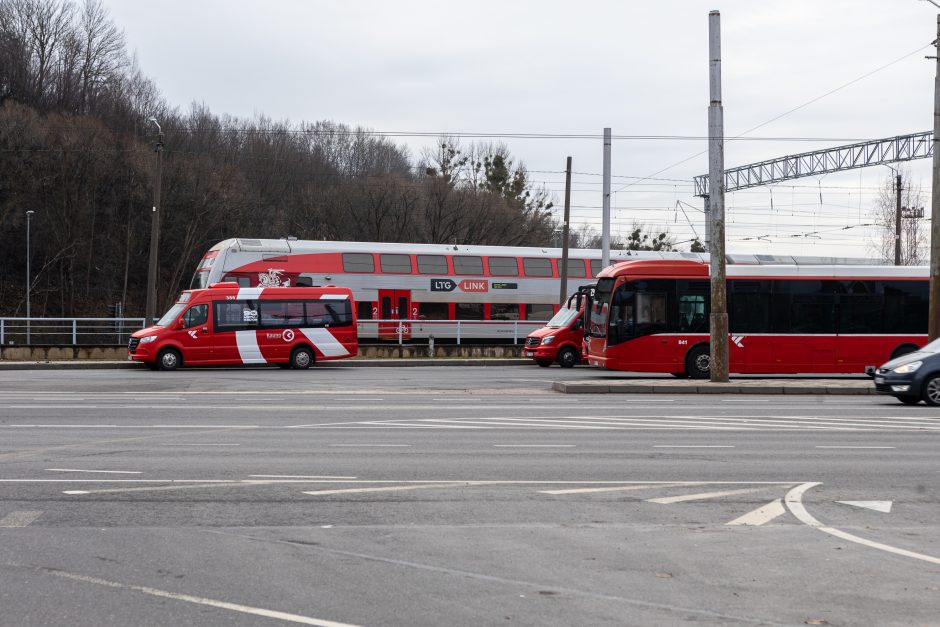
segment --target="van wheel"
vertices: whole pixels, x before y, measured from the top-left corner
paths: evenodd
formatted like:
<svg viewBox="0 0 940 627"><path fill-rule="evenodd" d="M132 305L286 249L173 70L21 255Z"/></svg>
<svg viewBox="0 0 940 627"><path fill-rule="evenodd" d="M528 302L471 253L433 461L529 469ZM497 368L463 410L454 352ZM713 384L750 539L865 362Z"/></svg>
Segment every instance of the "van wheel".
<svg viewBox="0 0 940 627"><path fill-rule="evenodd" d="M694 379L706 379L710 377L710 357L709 348L703 345L699 345L692 348L687 354L685 362L686 372L688 376Z"/></svg>
<svg viewBox="0 0 940 627"><path fill-rule="evenodd" d="M940 374L933 374L925 381L922 394L923 399L927 405L934 406L940 406Z"/></svg>
<svg viewBox="0 0 940 627"><path fill-rule="evenodd" d="M561 349L558 354L556 359L560 366L564 368L570 368L577 364L580 360L579 356L573 348L569 346Z"/></svg>
<svg viewBox="0 0 940 627"><path fill-rule="evenodd" d="M166 371L173 371L180 367L182 360L180 354L174 349L163 349L158 355L157 362L159 370Z"/></svg>
<svg viewBox="0 0 940 627"><path fill-rule="evenodd" d="M539 366L545 368L551 366L552 362L553 361L543 360L537 360L538 367Z"/></svg>
<svg viewBox="0 0 940 627"><path fill-rule="evenodd" d="M915 396L898 396L897 399L901 402L906 405L915 405L919 403L921 399Z"/></svg>
<svg viewBox="0 0 940 627"><path fill-rule="evenodd" d="M290 366L295 369L306 369L310 367L314 360L313 353L308 348L302 347L298 347L293 350L290 357Z"/></svg>

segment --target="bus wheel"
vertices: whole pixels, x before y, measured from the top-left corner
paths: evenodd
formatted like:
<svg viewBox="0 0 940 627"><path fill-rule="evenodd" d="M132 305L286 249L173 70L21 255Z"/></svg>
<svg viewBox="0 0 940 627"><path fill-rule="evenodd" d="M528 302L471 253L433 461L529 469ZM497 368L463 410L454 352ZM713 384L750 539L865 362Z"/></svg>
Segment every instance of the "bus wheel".
<svg viewBox="0 0 940 627"><path fill-rule="evenodd" d="M710 377L710 359L709 348L703 345L699 345L692 348L687 354L685 362L687 375L694 379L705 379Z"/></svg>
<svg viewBox="0 0 940 627"><path fill-rule="evenodd" d="M560 350L556 358L560 366L564 368L571 368L579 362L579 356L573 348L569 346L570 347L565 347Z"/></svg>
<svg viewBox="0 0 940 627"><path fill-rule="evenodd" d="M894 350L891 354L890 359L892 360L897 358L919 350L919 347L913 344L903 344L894 349Z"/></svg>
<svg viewBox="0 0 940 627"><path fill-rule="evenodd" d="M293 350L290 357L290 366L295 369L306 369L310 367L314 360L312 352L307 347L298 347Z"/></svg>
<svg viewBox="0 0 940 627"><path fill-rule="evenodd" d="M924 384L922 396L927 405L936 406L940 406L940 374L935 374L930 376Z"/></svg>
<svg viewBox="0 0 940 627"><path fill-rule="evenodd" d="M181 364L181 355L174 349L163 349L158 355L157 360L158 368L163 371L175 371Z"/></svg>
<svg viewBox="0 0 940 627"><path fill-rule="evenodd" d="M551 366L552 362L547 360L537 360L538 367L539 366L545 368Z"/></svg>

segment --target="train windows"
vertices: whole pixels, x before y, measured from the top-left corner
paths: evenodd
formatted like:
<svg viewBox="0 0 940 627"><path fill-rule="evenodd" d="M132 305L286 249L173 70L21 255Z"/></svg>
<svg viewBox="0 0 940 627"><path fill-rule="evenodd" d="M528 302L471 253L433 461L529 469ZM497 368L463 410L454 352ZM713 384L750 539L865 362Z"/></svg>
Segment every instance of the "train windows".
<svg viewBox="0 0 940 627"><path fill-rule="evenodd" d="M586 278L585 269L585 260L581 259L567 259L566 276L570 278Z"/></svg>
<svg viewBox="0 0 940 627"><path fill-rule="evenodd" d="M554 306L551 304L525 304L526 320L547 321L554 315Z"/></svg>
<svg viewBox="0 0 940 627"><path fill-rule="evenodd" d="M455 274L462 275L483 275L483 264L482 257L476 256L454 256L453 259Z"/></svg>
<svg viewBox="0 0 940 627"><path fill-rule="evenodd" d="M372 303L367 301L357 301L357 313L358 319L363 320L369 320L373 319L373 312Z"/></svg>
<svg viewBox="0 0 940 627"><path fill-rule="evenodd" d="M502 304L494 303L490 305L490 320L520 320L520 309L518 304Z"/></svg>
<svg viewBox="0 0 940 627"><path fill-rule="evenodd" d="M447 303L439 303L432 302L428 303L420 303L418 306L418 320L445 320L449 319L449 308Z"/></svg>
<svg viewBox="0 0 940 627"><path fill-rule="evenodd" d="M591 273L592 277L596 277L603 269L602 264L602 260L597 259L590 260Z"/></svg>
<svg viewBox="0 0 940 627"><path fill-rule="evenodd" d="M489 268L491 276L519 276L518 262L516 258L506 257L489 257Z"/></svg>
<svg viewBox="0 0 940 627"><path fill-rule="evenodd" d="M535 277L549 277L553 276L551 262L549 259L541 258L523 258L523 265L526 276Z"/></svg>
<svg viewBox="0 0 940 627"><path fill-rule="evenodd" d="M382 273L412 273L412 268L410 256L406 254L380 254L380 264Z"/></svg>
<svg viewBox="0 0 940 627"><path fill-rule="evenodd" d="M370 253L343 253L342 256L344 272L359 273L370 273L375 272L374 256Z"/></svg>
<svg viewBox="0 0 940 627"><path fill-rule="evenodd" d="M484 305L481 303L455 303L455 316L457 320L484 320Z"/></svg>
<svg viewBox="0 0 940 627"><path fill-rule="evenodd" d="M447 275L449 273L448 270L446 257L442 255L419 255L417 257L418 272L422 274Z"/></svg>

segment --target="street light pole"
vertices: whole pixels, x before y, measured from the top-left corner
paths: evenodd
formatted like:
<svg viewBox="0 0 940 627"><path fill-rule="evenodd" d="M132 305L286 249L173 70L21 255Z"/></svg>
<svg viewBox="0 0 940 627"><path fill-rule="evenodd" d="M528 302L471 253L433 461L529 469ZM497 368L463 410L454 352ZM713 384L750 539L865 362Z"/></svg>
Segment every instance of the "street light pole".
<svg viewBox="0 0 940 627"><path fill-rule="evenodd" d="M156 283L158 264L158 249L160 229L160 204L162 165L163 137L162 128L153 116L149 120L157 127L158 137L155 148L156 158L153 186L153 200L149 259L145 314L145 326L150 326L154 319L156 304Z"/></svg>
<svg viewBox="0 0 940 627"><path fill-rule="evenodd" d="M31 341L31 301L30 297L31 289L31 261L30 238L30 225L31 217L35 212L29 209L26 213L27 224L26 243L26 297L27 339L26 344L29 345Z"/></svg>

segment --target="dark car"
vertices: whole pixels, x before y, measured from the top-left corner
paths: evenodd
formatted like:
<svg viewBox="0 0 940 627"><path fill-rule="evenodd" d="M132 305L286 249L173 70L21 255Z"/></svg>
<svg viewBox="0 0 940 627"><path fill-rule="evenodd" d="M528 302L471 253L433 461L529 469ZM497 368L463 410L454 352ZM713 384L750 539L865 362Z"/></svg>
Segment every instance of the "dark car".
<svg viewBox="0 0 940 627"><path fill-rule="evenodd" d="M930 406L940 406L940 339L933 341L917 351L903 355L884 364L875 371L874 381L877 393L892 395L905 404L915 405L922 400Z"/></svg>

